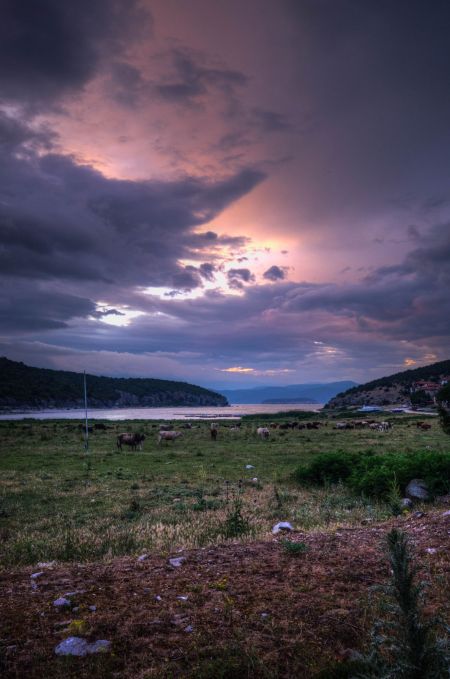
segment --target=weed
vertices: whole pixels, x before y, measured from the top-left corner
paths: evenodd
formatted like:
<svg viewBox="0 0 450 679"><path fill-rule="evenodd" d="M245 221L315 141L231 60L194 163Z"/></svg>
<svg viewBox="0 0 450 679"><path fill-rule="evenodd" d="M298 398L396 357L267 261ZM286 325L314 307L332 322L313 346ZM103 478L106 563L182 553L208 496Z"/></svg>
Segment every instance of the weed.
<svg viewBox="0 0 450 679"><path fill-rule="evenodd" d="M305 543L301 542L300 543L296 542L292 542L286 539L280 542L285 553L290 556L298 556L304 554L308 551L308 547Z"/></svg>
<svg viewBox="0 0 450 679"><path fill-rule="evenodd" d="M250 531L250 525L248 520L243 516L242 511L243 503L239 496L234 498L234 499L231 507L227 514L223 529L223 534L225 538L236 538L248 534Z"/></svg>
<svg viewBox="0 0 450 679"><path fill-rule="evenodd" d="M412 563L412 559L406 534L397 529L392 529L387 536L388 558L392 573L389 585L380 588L387 598L384 607L386 615L384 619L376 619L371 634L371 646L369 654L363 659L367 668L356 676L362 679L388 678L397 679L442 679L447 676L450 660L450 644L448 638L440 639L436 637L434 621L425 621L421 608L423 601L423 584L416 584L416 570Z"/></svg>

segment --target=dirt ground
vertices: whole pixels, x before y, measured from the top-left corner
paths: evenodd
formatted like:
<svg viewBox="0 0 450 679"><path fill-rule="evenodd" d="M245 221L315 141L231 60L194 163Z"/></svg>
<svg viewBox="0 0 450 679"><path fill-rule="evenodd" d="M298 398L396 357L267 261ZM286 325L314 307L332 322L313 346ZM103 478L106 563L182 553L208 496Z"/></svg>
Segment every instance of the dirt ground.
<svg viewBox="0 0 450 679"><path fill-rule="evenodd" d="M322 669L347 657L349 650L364 648L380 594L370 594L370 586L385 583L389 575L384 546L384 535L394 524L408 533L421 580L427 582L425 613L441 615L449 621L450 521L449 505L429 510L422 516L407 515L385 523L318 533L291 533L286 537L292 542L304 542L308 550L294 556L283 547L284 536L274 536L272 541L225 545L169 555L187 557L180 567L170 566L167 556L150 555L144 560L121 558L107 563L61 564L4 571L0 573L1 597L0 641L2 649L0 665L5 678L82 677L114 677L140 679L146 677L313 677ZM92 641L104 638L112 642L112 653L84 658L60 658L53 653L56 645L71 634ZM72 608L57 610L52 603L67 592L78 592L71 596ZM29 578L35 571L44 571L40 577Z"/></svg>

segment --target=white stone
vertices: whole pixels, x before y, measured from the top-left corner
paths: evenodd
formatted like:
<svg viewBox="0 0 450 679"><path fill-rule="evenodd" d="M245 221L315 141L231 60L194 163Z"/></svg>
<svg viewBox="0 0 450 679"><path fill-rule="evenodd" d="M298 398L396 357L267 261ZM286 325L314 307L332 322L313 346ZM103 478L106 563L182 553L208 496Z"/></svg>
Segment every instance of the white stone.
<svg viewBox="0 0 450 679"><path fill-rule="evenodd" d="M184 557L175 557L177 558L173 558L169 559L169 562L172 567L180 567L186 560L186 558Z"/></svg>
<svg viewBox="0 0 450 679"><path fill-rule="evenodd" d="M255 468L254 465L248 464L247 464L245 468L248 469L253 469Z"/></svg>
<svg viewBox="0 0 450 679"><path fill-rule="evenodd" d="M36 579L44 575L44 572L42 571L34 573L29 577L32 579Z"/></svg>
<svg viewBox="0 0 450 679"><path fill-rule="evenodd" d="M292 531L294 530L292 526L289 522L278 522L272 529L272 533L274 534L278 534L279 532L286 531Z"/></svg>
<svg viewBox="0 0 450 679"><path fill-rule="evenodd" d="M97 641L93 643L88 645L88 654L92 654L109 651L111 646L111 642L107 640L97 640Z"/></svg>
<svg viewBox="0 0 450 679"><path fill-rule="evenodd" d="M58 608L70 607L71 603L69 599L65 597L60 597L53 602L53 606L57 607Z"/></svg>
<svg viewBox="0 0 450 679"><path fill-rule="evenodd" d="M56 655L68 655L84 657L88 654L88 648L89 644L86 640L78 637L71 636L66 639L59 644L55 647L54 651Z"/></svg>
<svg viewBox="0 0 450 679"><path fill-rule="evenodd" d="M86 655L109 651L111 646L111 642L107 640L98 640L92 643L88 643L86 640L79 637L75 637L71 636L66 639L56 646L54 650L56 655L69 655L81 657L85 657Z"/></svg>

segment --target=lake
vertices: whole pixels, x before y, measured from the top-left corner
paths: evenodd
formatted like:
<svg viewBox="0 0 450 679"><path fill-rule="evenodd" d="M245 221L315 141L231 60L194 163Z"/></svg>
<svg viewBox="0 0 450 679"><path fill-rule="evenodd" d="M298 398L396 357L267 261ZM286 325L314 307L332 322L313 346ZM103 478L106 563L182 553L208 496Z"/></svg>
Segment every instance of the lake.
<svg viewBox="0 0 450 679"><path fill-rule="evenodd" d="M139 408L93 409L88 411L89 420L98 419L115 421L126 420L175 420L208 419L239 419L242 415L276 413L284 411L317 412L322 408L324 404L243 404L220 407L179 407ZM17 412L0 415L0 420L7 420L36 419L40 420L53 419L84 419L85 414L83 409L55 409L40 411Z"/></svg>

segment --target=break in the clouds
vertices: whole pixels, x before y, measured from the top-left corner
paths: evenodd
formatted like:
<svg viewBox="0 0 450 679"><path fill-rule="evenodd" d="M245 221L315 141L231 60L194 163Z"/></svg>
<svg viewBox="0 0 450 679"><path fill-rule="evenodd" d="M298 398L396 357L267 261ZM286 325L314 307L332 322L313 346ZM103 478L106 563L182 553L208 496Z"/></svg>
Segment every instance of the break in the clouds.
<svg viewBox="0 0 450 679"><path fill-rule="evenodd" d="M26 3L7 1L2 8L0 35L0 353L35 364L107 373L181 378L211 386L349 378L362 380L408 366L448 357L450 260L450 157L448 77L450 8L443 0L427 5L418 1L280 0L219 1L95 0L66 3L48 0Z"/></svg>

